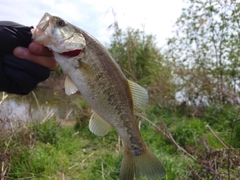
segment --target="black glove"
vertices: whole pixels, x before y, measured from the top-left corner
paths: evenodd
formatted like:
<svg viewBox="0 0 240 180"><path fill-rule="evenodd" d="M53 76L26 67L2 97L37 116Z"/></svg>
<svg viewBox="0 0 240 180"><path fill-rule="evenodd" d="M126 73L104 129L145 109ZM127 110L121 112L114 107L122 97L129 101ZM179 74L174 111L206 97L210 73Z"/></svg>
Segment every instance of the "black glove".
<svg viewBox="0 0 240 180"><path fill-rule="evenodd" d="M31 27L24 26L13 22L4 21L0 21L0 91L5 91L9 93L13 93L18 94L25 95L32 91L36 87L39 82L43 81L49 77L50 73L49 69L27 60L15 57L13 53L14 48L18 46L28 47L32 40Z"/></svg>

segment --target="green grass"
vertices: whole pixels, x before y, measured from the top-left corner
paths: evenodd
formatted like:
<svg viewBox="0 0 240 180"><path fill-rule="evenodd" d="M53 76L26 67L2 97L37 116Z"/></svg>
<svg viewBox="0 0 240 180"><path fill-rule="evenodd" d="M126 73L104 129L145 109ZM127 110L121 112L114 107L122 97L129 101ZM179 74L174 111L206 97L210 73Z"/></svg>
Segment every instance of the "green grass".
<svg viewBox="0 0 240 180"><path fill-rule="evenodd" d="M38 180L51 179L56 180L60 179L103 180L114 180L118 179L122 156L122 146L119 152L118 134L113 130L104 137L98 137L91 133L88 128L88 122L86 117L79 122L70 126L62 125L60 121L56 120L55 118L49 119L42 123L38 121L27 125L26 127L17 129L13 132L1 132L0 149L0 157L2 161L1 169L7 168L6 180L25 179L34 179ZM167 112L156 106L150 106L146 111L146 115L156 126L160 127L160 120L164 121L176 142L197 160L200 160L207 155L201 142L204 141L212 151L223 148L223 146L207 128L207 121L202 118L190 117L175 115L173 113ZM187 155L177 150L176 146L160 132L146 121L141 120L141 133L144 140L149 146L162 162L167 172L167 176L161 179L165 180L182 178L185 179L193 179L193 172L198 173L200 176L204 171L198 162L193 160ZM226 127L225 131L221 131L220 125L216 122L213 123L217 125L213 130L224 141L228 142L229 138L230 127ZM239 132L239 128L237 128L233 135L233 142L238 141L237 136ZM222 172L227 173L226 163L223 163L222 167L219 168ZM231 172L239 173L234 167ZM209 174L203 177L213 178ZM225 119L227 122L231 119ZM206 160L211 161L211 158Z"/></svg>
<svg viewBox="0 0 240 180"><path fill-rule="evenodd" d="M59 126L57 122L53 119L51 119L42 124L38 123L32 124L29 127L35 135L36 142L32 145L27 145L27 146L18 143L19 139L14 137L10 141L11 146L8 150L12 149L13 152L9 161L9 170L7 179L63 179L63 177L66 179L101 179L103 175L107 179L116 179L119 175L119 171L121 160L121 153L116 152L117 136L116 132L111 132L109 138L101 137L97 137L90 133L86 126L80 128L77 132L73 126ZM0 147L4 151L4 145ZM26 142L28 137L27 136L25 140Z"/></svg>

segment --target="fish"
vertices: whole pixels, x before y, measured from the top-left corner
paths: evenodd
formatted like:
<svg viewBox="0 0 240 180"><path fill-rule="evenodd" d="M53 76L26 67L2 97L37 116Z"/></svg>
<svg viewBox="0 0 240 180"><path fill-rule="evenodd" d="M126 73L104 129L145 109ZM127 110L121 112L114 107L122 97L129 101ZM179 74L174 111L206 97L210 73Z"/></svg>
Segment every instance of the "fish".
<svg viewBox="0 0 240 180"><path fill-rule="evenodd" d="M114 127L120 136L123 143L123 157L120 170L120 180L129 180L138 179L142 176L152 179L156 179L165 176L166 172L162 164L155 154L151 151L142 138L136 120L135 111L139 109L143 109L147 106L149 97L147 90L136 83L127 79L123 73L120 67L105 47L94 37L84 30L73 25L57 16L53 16L46 12L37 25L32 36L33 41L40 43L52 50L55 58L61 68L66 75L64 84L66 94L70 95L79 91L85 100L90 106L92 110L89 123L89 128L91 132L98 136L104 136Z"/></svg>

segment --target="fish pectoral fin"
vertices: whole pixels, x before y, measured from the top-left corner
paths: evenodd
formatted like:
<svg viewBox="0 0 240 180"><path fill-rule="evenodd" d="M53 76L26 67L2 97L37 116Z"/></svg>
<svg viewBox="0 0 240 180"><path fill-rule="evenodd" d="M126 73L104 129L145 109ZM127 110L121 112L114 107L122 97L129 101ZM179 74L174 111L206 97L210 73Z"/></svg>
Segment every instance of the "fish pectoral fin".
<svg viewBox="0 0 240 180"><path fill-rule="evenodd" d="M68 96L73 94L77 92L78 90L74 83L73 82L70 78L71 77L66 76L66 78L64 84L65 88L65 92Z"/></svg>
<svg viewBox="0 0 240 180"><path fill-rule="evenodd" d="M146 105L147 107L149 97L148 94L147 90L136 83L129 80L128 79L128 83L132 94L133 100L133 104L135 109L145 109Z"/></svg>
<svg viewBox="0 0 240 180"><path fill-rule="evenodd" d="M98 136L103 136L107 134L112 128L112 126L102 118L96 113L93 110L92 113L89 123L89 128L92 133Z"/></svg>

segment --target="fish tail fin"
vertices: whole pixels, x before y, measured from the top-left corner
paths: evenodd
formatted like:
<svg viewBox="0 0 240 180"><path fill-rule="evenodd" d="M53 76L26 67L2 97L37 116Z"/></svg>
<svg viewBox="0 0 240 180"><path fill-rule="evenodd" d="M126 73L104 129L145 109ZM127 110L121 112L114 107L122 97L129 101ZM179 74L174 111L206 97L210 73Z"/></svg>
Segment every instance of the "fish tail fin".
<svg viewBox="0 0 240 180"><path fill-rule="evenodd" d="M158 178L161 177L165 176L166 172L161 162L160 161L150 149L146 146L146 148L142 154L138 156L135 156L127 150L125 149L124 155L121 166L120 176L120 180L133 180L134 178L134 173L137 180L138 179L142 176L145 176L153 180Z"/></svg>
<svg viewBox="0 0 240 180"><path fill-rule="evenodd" d="M120 174L120 180L132 180L134 179L135 167L134 157L128 152L130 151L126 151L124 147L124 153L121 165Z"/></svg>

